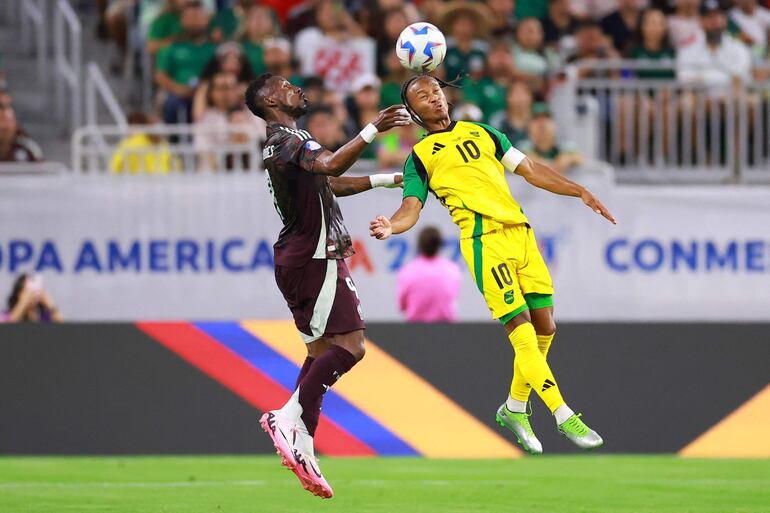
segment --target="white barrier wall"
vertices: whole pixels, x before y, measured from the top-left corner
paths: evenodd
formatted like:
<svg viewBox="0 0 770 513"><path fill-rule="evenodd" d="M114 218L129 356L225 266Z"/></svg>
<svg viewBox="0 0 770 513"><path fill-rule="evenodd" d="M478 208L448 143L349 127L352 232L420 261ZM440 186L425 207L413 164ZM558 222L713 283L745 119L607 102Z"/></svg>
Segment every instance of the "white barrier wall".
<svg viewBox="0 0 770 513"><path fill-rule="evenodd" d="M21 272L40 272L65 316L72 320L285 318L289 314L273 280L271 246L281 228L261 174L230 177L179 177L1 178L0 183L0 297L4 300L15 276ZM555 281L557 316L562 320L761 320L770 321L770 188L726 187L614 187L594 183L595 191L618 218L619 226L612 226L575 199L558 197L534 189L512 175L512 189L531 221ZM363 301L365 317L372 320L399 320L394 289L398 268L414 256L417 230L382 243L368 237L368 221L377 214L391 214L400 202L400 190L379 190L339 200L358 252L349 263ZM464 279L459 309L462 320L487 319L487 310L459 254L456 228L436 199L430 196L419 226L438 225L449 240L443 253L463 266Z"/></svg>

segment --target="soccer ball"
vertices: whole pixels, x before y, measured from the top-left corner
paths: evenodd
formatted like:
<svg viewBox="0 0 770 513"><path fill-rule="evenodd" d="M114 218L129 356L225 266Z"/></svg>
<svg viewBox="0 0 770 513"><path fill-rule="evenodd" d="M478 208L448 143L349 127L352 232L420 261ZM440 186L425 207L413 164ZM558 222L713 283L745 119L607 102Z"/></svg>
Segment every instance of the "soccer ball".
<svg viewBox="0 0 770 513"><path fill-rule="evenodd" d="M396 44L396 53L402 65L406 68L416 72L430 72L437 68L444 60L446 53L446 41L442 32L431 23L419 22L407 26L401 33Z"/></svg>

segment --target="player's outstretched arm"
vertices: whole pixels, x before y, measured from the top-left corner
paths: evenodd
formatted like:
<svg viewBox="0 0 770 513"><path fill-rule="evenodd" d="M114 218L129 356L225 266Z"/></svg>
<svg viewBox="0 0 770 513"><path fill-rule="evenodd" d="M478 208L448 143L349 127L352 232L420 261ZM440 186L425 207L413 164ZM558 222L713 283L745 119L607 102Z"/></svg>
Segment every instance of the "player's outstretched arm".
<svg viewBox="0 0 770 513"><path fill-rule="evenodd" d="M338 177L347 171L361 155L369 143L373 141L376 135L397 126L406 126L411 122L411 118L403 105L394 105L381 111L376 119L362 130L358 135L335 152L325 151L318 156L314 162L312 170L315 173Z"/></svg>
<svg viewBox="0 0 770 513"><path fill-rule="evenodd" d="M409 196L404 199L401 206L390 219L383 216L377 216L374 220L370 222L370 235L380 240L385 240L392 234L399 234L405 232L414 226L418 220L423 206L421 201L416 197Z"/></svg>
<svg viewBox="0 0 770 513"><path fill-rule="evenodd" d="M524 158L513 171L522 177L530 184L553 193L567 196L580 197L584 203L596 213L601 215L614 224L618 224L615 219L601 202L588 190L582 186L568 179L548 166L535 162L528 158Z"/></svg>
<svg viewBox="0 0 770 513"><path fill-rule="evenodd" d="M394 188L401 187L403 183L403 175L400 173L392 174L378 174L361 177L330 177L330 184L334 196L341 197L353 195L370 190L377 187Z"/></svg>

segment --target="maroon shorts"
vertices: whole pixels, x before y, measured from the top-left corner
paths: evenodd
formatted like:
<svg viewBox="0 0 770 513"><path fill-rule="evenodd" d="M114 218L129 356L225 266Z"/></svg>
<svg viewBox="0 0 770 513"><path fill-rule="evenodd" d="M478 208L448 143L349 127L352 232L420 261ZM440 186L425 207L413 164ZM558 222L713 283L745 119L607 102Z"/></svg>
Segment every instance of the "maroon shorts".
<svg viewBox="0 0 770 513"><path fill-rule="evenodd" d="M276 282L292 313L297 328L301 333L305 342L309 343L321 337L347 333L365 328L361 306L356 289L344 260L328 260L312 259L302 268L287 267L276 265L275 270Z"/></svg>

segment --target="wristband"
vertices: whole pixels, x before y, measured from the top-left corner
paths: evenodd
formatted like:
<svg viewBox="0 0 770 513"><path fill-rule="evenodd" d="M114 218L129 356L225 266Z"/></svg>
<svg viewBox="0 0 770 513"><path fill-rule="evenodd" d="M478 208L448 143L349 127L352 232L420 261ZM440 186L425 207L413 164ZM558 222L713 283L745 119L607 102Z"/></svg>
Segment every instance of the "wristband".
<svg viewBox="0 0 770 513"><path fill-rule="evenodd" d="M370 123L364 127L359 134L365 142L370 143L372 142L378 133L377 127Z"/></svg>
<svg viewBox="0 0 770 513"><path fill-rule="evenodd" d="M372 188L394 186L395 184L395 174L376 174L374 175L370 175L369 177Z"/></svg>

